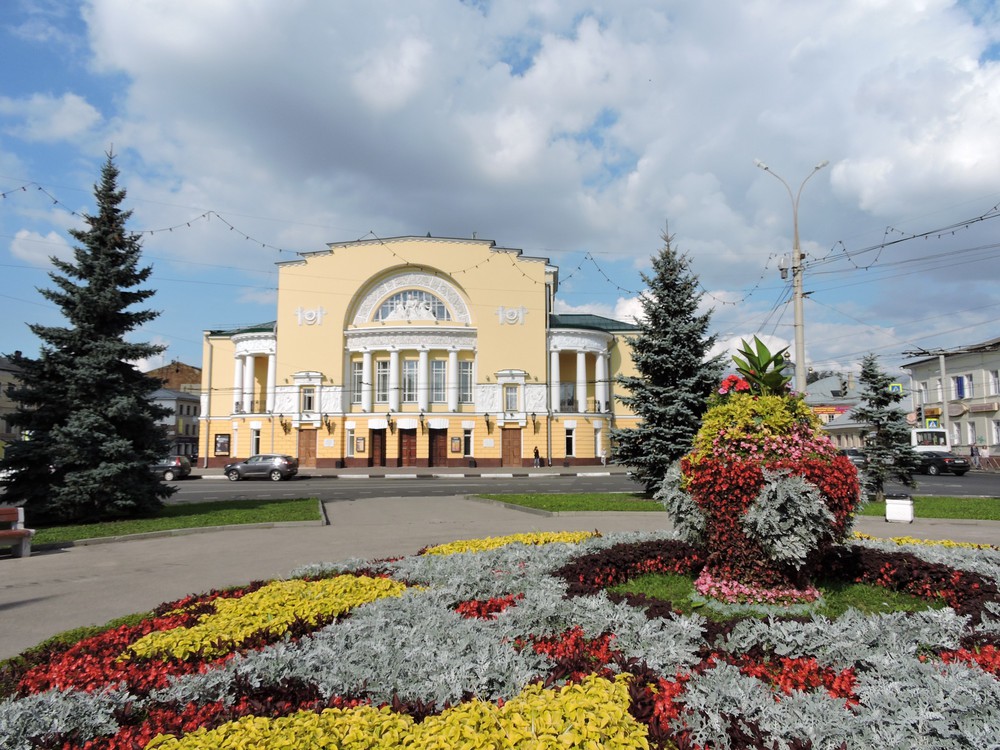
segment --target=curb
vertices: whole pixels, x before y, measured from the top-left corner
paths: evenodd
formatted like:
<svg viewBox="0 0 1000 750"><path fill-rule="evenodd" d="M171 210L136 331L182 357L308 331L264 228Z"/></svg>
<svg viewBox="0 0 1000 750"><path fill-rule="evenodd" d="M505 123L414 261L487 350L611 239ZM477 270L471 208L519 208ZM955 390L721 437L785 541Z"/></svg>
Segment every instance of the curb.
<svg viewBox="0 0 1000 750"><path fill-rule="evenodd" d="M627 472L603 471L592 472L501 472L425 473L376 473L354 474L298 474L303 478L317 478L342 480L361 479L418 479L422 480L437 479L491 479L532 478L539 479L543 478L582 477L586 478L616 476L620 475L625 476ZM192 479L217 480L229 480L224 474L191 474L185 481Z"/></svg>

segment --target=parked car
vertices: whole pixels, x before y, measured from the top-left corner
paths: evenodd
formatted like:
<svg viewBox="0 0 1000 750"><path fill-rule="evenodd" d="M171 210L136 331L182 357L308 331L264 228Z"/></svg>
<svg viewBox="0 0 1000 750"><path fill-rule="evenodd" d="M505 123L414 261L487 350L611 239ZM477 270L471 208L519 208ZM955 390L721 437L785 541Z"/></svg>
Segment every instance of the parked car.
<svg viewBox="0 0 1000 750"><path fill-rule="evenodd" d="M250 457L246 460L226 465L223 472L229 480L234 481L249 478L267 478L273 481L278 481L291 478L298 473L298 461L295 457L279 454L258 454Z"/></svg>
<svg viewBox="0 0 1000 750"><path fill-rule="evenodd" d="M863 451L857 448L845 448L838 451L841 455L845 456L860 470L866 467L867 462L867 458Z"/></svg>
<svg viewBox="0 0 1000 750"><path fill-rule="evenodd" d="M964 475L971 467L968 459L950 452L940 451L919 452L920 461L919 472L934 476L948 472L960 476Z"/></svg>
<svg viewBox="0 0 1000 750"><path fill-rule="evenodd" d="M168 456L155 463L150 465L150 471L161 476L163 480L170 482L187 477L191 473L192 467L189 457L184 456Z"/></svg>

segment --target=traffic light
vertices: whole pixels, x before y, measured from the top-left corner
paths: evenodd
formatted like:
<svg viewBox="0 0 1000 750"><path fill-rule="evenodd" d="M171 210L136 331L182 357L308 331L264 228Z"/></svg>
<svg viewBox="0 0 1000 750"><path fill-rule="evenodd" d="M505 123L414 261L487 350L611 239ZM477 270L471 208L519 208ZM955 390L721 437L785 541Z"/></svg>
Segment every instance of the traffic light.
<svg viewBox="0 0 1000 750"><path fill-rule="evenodd" d="M918 425L923 425L923 407L918 405L916 408L916 421Z"/></svg>

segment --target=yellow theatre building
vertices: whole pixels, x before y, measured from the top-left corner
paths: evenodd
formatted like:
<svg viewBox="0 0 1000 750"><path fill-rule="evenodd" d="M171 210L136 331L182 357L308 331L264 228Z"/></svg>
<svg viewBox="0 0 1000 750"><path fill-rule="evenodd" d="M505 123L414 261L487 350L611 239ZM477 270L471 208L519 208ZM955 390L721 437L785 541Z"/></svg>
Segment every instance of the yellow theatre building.
<svg viewBox="0 0 1000 750"><path fill-rule="evenodd" d="M487 240L417 237L334 242L321 251L300 253L296 260L279 262L276 321L234 329L204 331L200 464L213 468L258 453L281 453L298 456L301 468L433 466L531 467L537 451L543 465L601 464L610 454L611 428L635 426L636 418L615 402L616 375L634 373L627 337L636 333L637 326L598 316L554 314L553 305L558 285L558 269L544 258L530 257Z"/></svg>

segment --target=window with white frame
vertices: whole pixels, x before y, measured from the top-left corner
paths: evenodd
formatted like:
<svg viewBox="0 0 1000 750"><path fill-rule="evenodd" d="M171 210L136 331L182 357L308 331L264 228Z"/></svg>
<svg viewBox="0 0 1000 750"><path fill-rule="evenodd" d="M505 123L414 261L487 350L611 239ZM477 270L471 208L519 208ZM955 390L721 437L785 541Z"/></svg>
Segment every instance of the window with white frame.
<svg viewBox="0 0 1000 750"><path fill-rule="evenodd" d="M957 422L951 422L951 433L950 440L953 446L960 445L961 443L961 423Z"/></svg>
<svg viewBox="0 0 1000 750"><path fill-rule="evenodd" d="M363 380L363 363L359 361L351 362L351 404L361 404L362 400L364 383Z"/></svg>
<svg viewBox="0 0 1000 750"><path fill-rule="evenodd" d="M418 360L404 360L402 372L402 401L409 403L416 402L417 398L418 372Z"/></svg>
<svg viewBox="0 0 1000 750"><path fill-rule="evenodd" d="M508 412L514 412L519 410L519 389L517 385L511 384L506 384L504 387L504 410Z"/></svg>
<svg viewBox="0 0 1000 750"><path fill-rule="evenodd" d="M560 411L565 411L569 412L576 411L577 407L576 398L576 387L574 382L560 382Z"/></svg>
<svg viewBox="0 0 1000 750"><path fill-rule="evenodd" d="M389 378L390 362L386 360L378 360L376 364L375 393L375 401L381 403L385 403L389 401Z"/></svg>
<svg viewBox="0 0 1000 750"><path fill-rule="evenodd" d="M315 386L302 386L300 392L300 408L302 412L310 412L315 411Z"/></svg>
<svg viewBox="0 0 1000 750"><path fill-rule="evenodd" d="M958 399L966 399L965 382L964 376L952 376L953 392L953 398Z"/></svg>
<svg viewBox="0 0 1000 750"><path fill-rule="evenodd" d="M970 399L975 397L974 379L972 374L968 374L963 376L964 380L966 396L965 397Z"/></svg>
<svg viewBox="0 0 1000 750"><path fill-rule="evenodd" d="M970 446L976 444L977 440L977 432L975 423L971 420L967 425L967 429L968 443Z"/></svg>
<svg viewBox="0 0 1000 750"><path fill-rule="evenodd" d="M355 432L354 428L347 428L345 431L345 456L350 458L355 456Z"/></svg>
<svg viewBox="0 0 1000 750"><path fill-rule="evenodd" d="M995 396L1000 394L1000 370L993 370L989 372L989 394Z"/></svg>
<svg viewBox="0 0 1000 750"><path fill-rule="evenodd" d="M992 424L993 430L993 439L992 441L994 445L1000 444L1000 420L993 420Z"/></svg>
<svg viewBox="0 0 1000 750"><path fill-rule="evenodd" d="M431 363L431 401L440 403L446 401L446 375L447 361L443 360L433 360Z"/></svg>
<svg viewBox="0 0 1000 750"><path fill-rule="evenodd" d="M470 427L463 430L463 456L469 457L473 456L473 431Z"/></svg>
<svg viewBox="0 0 1000 750"><path fill-rule="evenodd" d="M250 448L253 455L259 454L261 452L260 445L260 441L261 437L259 429L252 429L250 437Z"/></svg>
<svg viewBox="0 0 1000 750"><path fill-rule="evenodd" d="M565 432L565 456L570 457L575 456L575 428L567 428Z"/></svg>
<svg viewBox="0 0 1000 750"><path fill-rule="evenodd" d="M468 360L463 360L459 362L459 403L473 403L473 362Z"/></svg>

